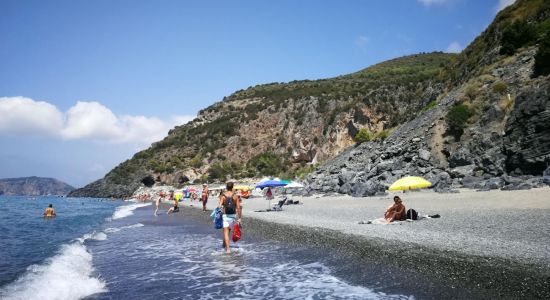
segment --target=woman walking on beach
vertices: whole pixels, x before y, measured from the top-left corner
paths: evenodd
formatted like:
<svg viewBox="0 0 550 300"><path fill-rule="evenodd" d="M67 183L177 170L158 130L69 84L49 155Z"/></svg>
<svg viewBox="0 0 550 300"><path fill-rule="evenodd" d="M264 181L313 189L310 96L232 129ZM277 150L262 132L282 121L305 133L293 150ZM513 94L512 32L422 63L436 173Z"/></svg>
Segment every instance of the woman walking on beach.
<svg viewBox="0 0 550 300"><path fill-rule="evenodd" d="M230 243L229 234L235 225L236 224L241 222L242 212L240 202L240 197L233 192L233 182L228 182L226 185L226 191L220 196L220 200L218 206L221 207L223 214L223 246L225 247L226 253L230 253Z"/></svg>

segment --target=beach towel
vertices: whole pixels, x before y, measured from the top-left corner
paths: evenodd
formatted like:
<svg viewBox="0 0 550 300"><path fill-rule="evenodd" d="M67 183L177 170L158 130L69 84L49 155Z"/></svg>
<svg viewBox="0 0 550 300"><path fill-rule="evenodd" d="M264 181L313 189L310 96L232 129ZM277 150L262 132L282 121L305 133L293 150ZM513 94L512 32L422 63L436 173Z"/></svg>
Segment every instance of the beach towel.
<svg viewBox="0 0 550 300"><path fill-rule="evenodd" d="M364 221L359 221L358 224L364 224L385 225L393 225L416 221L425 219L440 218L440 214L436 214L434 215L417 215L417 219L415 220L408 219L401 221L396 220L388 224L384 218L380 218L372 220Z"/></svg>

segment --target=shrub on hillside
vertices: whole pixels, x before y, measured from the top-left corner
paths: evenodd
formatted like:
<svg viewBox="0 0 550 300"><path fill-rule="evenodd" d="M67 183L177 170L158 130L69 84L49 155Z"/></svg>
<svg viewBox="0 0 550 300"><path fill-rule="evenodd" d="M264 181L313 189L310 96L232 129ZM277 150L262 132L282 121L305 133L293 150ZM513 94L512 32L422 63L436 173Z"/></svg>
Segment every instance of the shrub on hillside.
<svg viewBox="0 0 550 300"><path fill-rule="evenodd" d="M533 76L534 77L550 75L550 33L546 33L545 37L541 41L539 44L539 48L535 56L535 60Z"/></svg>
<svg viewBox="0 0 550 300"><path fill-rule="evenodd" d="M372 140L372 136L370 132L365 128L361 128L357 134L356 133L354 140L355 138L356 143L360 144L364 142L368 142L368 141Z"/></svg>
<svg viewBox="0 0 550 300"><path fill-rule="evenodd" d="M469 119L473 116L473 112L468 106L463 104L459 104L452 107L448 112L446 116L446 120L448 127L448 133L454 136L457 140L461 137Z"/></svg>
<svg viewBox="0 0 550 300"><path fill-rule="evenodd" d="M493 91L493 92L497 93L502 94L506 92L508 87L506 83L502 81L497 81L499 82L494 83L492 87Z"/></svg>

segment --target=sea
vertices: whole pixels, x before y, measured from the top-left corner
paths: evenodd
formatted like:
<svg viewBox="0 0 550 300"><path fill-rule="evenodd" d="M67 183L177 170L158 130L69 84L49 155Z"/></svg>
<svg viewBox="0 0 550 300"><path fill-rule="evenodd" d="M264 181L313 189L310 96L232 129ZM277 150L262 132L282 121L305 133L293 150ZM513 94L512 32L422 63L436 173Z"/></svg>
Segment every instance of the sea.
<svg viewBox="0 0 550 300"><path fill-rule="evenodd" d="M350 275L342 266L323 259L324 255L318 250L289 245L259 237L250 238L246 237L246 226L243 226L243 239L232 245L232 253L226 255L221 244L221 232L209 224L185 217L185 207L181 213L167 215L164 210L155 217L152 203L105 199L52 197L14 197L0 196L0 299L232 299L416 299L413 291L394 288L387 284L369 285L360 283L362 274ZM58 215L48 220L42 217L43 210L51 203Z"/></svg>

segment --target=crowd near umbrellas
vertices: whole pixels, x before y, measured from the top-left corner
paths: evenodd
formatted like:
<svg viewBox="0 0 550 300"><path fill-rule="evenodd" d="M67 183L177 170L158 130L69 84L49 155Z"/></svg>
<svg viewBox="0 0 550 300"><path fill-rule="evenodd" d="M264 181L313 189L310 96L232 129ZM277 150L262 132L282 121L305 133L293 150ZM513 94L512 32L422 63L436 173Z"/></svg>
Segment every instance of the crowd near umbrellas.
<svg viewBox="0 0 550 300"><path fill-rule="evenodd" d="M421 177L413 176L407 176L405 177L400 179L394 182L389 188L390 191L407 190L417 189L430 187L433 184ZM412 210L411 212L411 220L412 218Z"/></svg>

